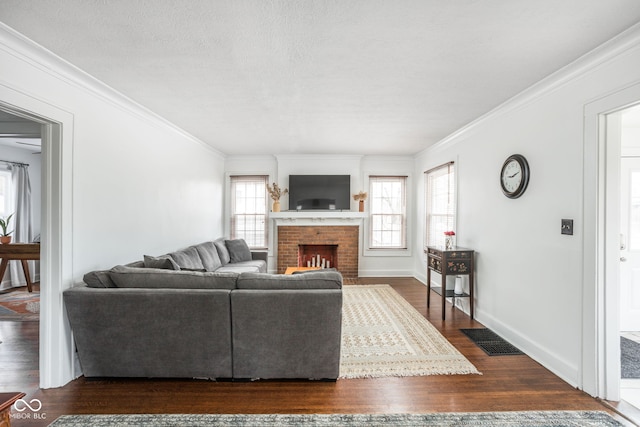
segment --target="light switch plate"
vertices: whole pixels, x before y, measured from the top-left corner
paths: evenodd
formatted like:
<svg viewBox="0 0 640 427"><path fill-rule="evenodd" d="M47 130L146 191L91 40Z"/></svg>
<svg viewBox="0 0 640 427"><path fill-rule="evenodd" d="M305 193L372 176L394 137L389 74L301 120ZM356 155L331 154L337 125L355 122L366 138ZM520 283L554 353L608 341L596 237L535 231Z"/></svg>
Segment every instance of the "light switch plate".
<svg viewBox="0 0 640 427"><path fill-rule="evenodd" d="M562 219L561 222L561 234L568 235L573 235L573 220L571 219Z"/></svg>

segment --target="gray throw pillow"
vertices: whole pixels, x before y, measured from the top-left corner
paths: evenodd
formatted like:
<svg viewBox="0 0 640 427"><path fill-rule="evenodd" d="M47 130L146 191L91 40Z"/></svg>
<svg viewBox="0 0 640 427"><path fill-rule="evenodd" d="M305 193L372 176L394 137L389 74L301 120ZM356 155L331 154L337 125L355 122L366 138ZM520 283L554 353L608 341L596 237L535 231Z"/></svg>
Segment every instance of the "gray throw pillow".
<svg viewBox="0 0 640 427"><path fill-rule="evenodd" d="M92 271L84 275L83 280L89 287L94 288L112 288L117 287L115 283L111 280L109 272L110 271L104 270L100 271Z"/></svg>
<svg viewBox="0 0 640 427"><path fill-rule="evenodd" d="M225 239L221 238L214 241L214 244L218 253L222 266L227 265L230 261L230 255L224 240Z"/></svg>
<svg viewBox="0 0 640 427"><path fill-rule="evenodd" d="M178 251L170 253L169 255L176 263L181 269L200 270L204 270L204 266L196 248L192 246L185 249Z"/></svg>
<svg viewBox="0 0 640 427"><path fill-rule="evenodd" d="M214 271L221 267L222 264L217 250L215 244L211 241L196 245L195 247L199 254L201 258L204 268L208 271Z"/></svg>
<svg viewBox="0 0 640 427"><path fill-rule="evenodd" d="M229 252L230 259L230 263L234 263L248 261L252 260L251 252L245 240L243 239L237 239L233 240L226 240L225 243Z"/></svg>
<svg viewBox="0 0 640 427"><path fill-rule="evenodd" d="M171 258L167 255L156 257L144 255L144 268L153 268L173 270L180 270L180 268L176 262Z"/></svg>

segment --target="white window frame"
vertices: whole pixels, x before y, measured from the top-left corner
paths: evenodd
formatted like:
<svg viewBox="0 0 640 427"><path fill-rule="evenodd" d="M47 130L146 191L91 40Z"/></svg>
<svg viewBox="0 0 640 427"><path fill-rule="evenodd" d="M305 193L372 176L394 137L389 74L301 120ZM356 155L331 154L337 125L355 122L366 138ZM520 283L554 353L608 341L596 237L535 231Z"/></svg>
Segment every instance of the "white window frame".
<svg viewBox="0 0 640 427"><path fill-rule="evenodd" d="M251 249L266 249L269 244L268 198L266 185L269 181L269 176L265 174L253 174L249 175L245 174L229 174L229 218L228 225L230 238L244 238ZM256 205L254 212L236 213L235 208L236 204L235 201L236 194L235 189L236 183L245 182L255 182L262 181L264 196L264 206L260 206ZM245 234L236 232L235 221L236 215L254 215L256 223L262 220L264 232L262 244L256 244L249 238ZM260 211L259 207L262 207L262 211Z"/></svg>
<svg viewBox="0 0 640 427"><path fill-rule="evenodd" d="M14 203L13 198L13 192L12 179L11 172L8 167L4 165L0 165L0 176L6 177L5 194L5 205L3 210L1 205L0 208L0 217L4 218L13 213L13 207Z"/></svg>
<svg viewBox="0 0 640 427"><path fill-rule="evenodd" d="M424 247L431 246L443 246L445 241L444 231L456 231L457 205L457 188L456 184L457 178L456 173L455 162L452 161L438 166L425 172L425 226ZM434 199L439 198L446 198L446 202L437 203Z"/></svg>
<svg viewBox="0 0 640 427"><path fill-rule="evenodd" d="M401 175L369 175L369 221L367 245L369 251L376 251L380 250L389 251L406 251L408 248L407 200L408 182L408 177ZM378 213L373 211L374 199L373 185L377 182L383 182L381 181L398 182L402 185L402 191L400 203L401 212L387 213L382 212ZM377 216L383 217L388 216L399 216L401 221L400 240L399 244L395 246L374 246L373 238L374 234L373 226L375 222L374 219Z"/></svg>

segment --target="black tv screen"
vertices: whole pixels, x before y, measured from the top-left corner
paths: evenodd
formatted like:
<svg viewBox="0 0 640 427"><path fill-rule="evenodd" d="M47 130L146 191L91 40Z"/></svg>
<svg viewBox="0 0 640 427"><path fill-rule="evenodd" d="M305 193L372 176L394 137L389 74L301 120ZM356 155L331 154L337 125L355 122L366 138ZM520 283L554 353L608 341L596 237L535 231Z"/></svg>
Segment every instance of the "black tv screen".
<svg viewBox="0 0 640 427"><path fill-rule="evenodd" d="M289 175L289 210L311 210L315 209L326 210L350 210L350 175Z"/></svg>

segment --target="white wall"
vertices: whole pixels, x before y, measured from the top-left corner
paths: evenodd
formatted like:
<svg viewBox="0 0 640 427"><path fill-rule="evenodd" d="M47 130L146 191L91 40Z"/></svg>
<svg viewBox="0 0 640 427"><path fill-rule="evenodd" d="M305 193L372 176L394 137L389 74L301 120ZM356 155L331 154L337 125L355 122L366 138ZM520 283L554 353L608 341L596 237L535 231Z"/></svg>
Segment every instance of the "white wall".
<svg viewBox="0 0 640 427"><path fill-rule="evenodd" d="M413 204L410 189L412 185L414 162L412 157L387 157L348 155L277 155L275 156L228 156L225 167L227 176L235 174L266 174L270 176L270 182L277 182L280 186L288 188L288 177L292 174L339 174L351 176L351 193L355 194L362 190L368 193L368 175L407 175L409 179L408 201L409 235L411 236L413 226L412 222ZM414 276L413 241L409 236L409 250L403 251L389 251L369 253L361 247L359 261L359 274L364 277L389 276ZM271 245L270 249L269 268L271 272L276 270L276 253ZM283 211L288 207L288 196L284 196L281 200ZM352 199L351 211L358 211L358 203ZM275 228L270 223L270 235L275 234ZM368 227L368 220L365 219L364 228ZM226 221L228 225L228 210L226 211ZM230 206L227 199L226 207ZM364 210L368 211L368 204Z"/></svg>
<svg viewBox="0 0 640 427"><path fill-rule="evenodd" d="M160 254L223 234L223 211L224 157L217 152L56 57L4 26L0 25L0 92L19 100L21 105L10 105L14 100L0 99L5 107L30 110L31 105L51 106L71 118L63 123L65 152L72 152L71 172L72 208L70 222L71 259L64 254L65 262L72 264L73 281L80 281L85 272L139 259L145 254ZM58 340L63 353L72 351L63 341L67 331L53 329L53 341ZM64 356L40 354L54 370ZM60 304L54 316L64 316ZM52 295L59 302L59 295ZM64 283L63 288L73 284Z"/></svg>
<svg viewBox="0 0 640 427"><path fill-rule="evenodd" d="M596 227L583 222L583 181L584 107L591 101L627 87L640 80L640 30L635 29L536 85L474 123L416 157L416 172L420 173L446 161L456 160L458 183L457 244L477 250L476 312L478 320L512 342L571 384L581 386L583 264L583 227ZM521 198L512 200L503 196L500 188L499 173L504 160L513 153L523 154L530 164L531 174L528 190ZM561 218L574 219L574 236L560 235ZM424 258L416 256L416 269L419 279L426 280ZM424 198L423 180L417 180L416 198ZM418 220L417 239L422 243L423 227ZM423 205L417 204L417 218L424 217Z"/></svg>

